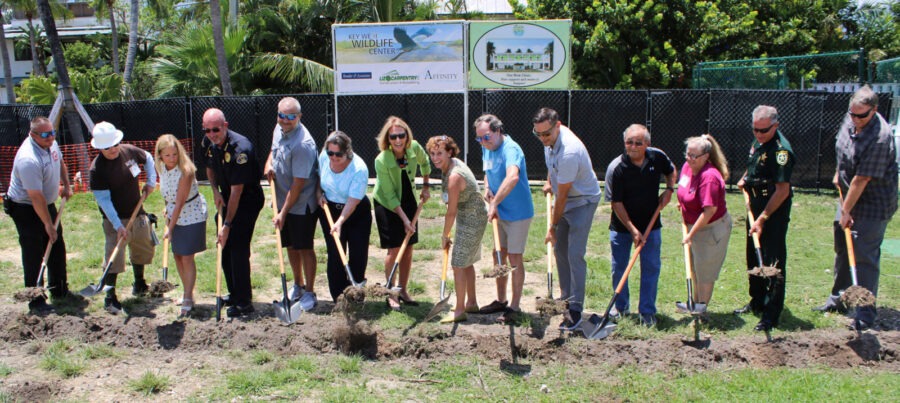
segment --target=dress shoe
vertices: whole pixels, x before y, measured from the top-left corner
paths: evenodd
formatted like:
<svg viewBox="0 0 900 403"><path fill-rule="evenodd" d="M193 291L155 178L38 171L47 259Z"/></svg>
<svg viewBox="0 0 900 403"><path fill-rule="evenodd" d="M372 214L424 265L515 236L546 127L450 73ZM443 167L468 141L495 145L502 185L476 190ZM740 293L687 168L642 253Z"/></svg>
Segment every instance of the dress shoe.
<svg viewBox="0 0 900 403"><path fill-rule="evenodd" d="M761 320L754 328L755 331L763 331L767 332L773 329L774 325L769 321L767 320Z"/></svg>
<svg viewBox="0 0 900 403"><path fill-rule="evenodd" d="M760 313L760 310L756 309L749 303L741 307L736 309L732 312L736 315L740 315L748 313L752 313L756 315Z"/></svg>
<svg viewBox="0 0 900 403"><path fill-rule="evenodd" d="M227 308L226 313L228 317L233 318L245 316L255 311L255 310L252 304L248 304L244 306L234 305Z"/></svg>
<svg viewBox="0 0 900 403"><path fill-rule="evenodd" d="M812 308L812 310L825 313L825 312L838 313L846 313L847 311L841 307L837 305L829 303Z"/></svg>

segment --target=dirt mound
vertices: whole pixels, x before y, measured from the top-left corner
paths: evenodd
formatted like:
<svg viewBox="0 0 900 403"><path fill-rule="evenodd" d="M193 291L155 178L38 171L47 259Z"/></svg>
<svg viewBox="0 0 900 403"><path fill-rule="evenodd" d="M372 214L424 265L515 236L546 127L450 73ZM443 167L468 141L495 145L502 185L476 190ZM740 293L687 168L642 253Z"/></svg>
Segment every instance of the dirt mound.
<svg viewBox="0 0 900 403"><path fill-rule="evenodd" d="M378 333L371 328L365 321L347 321L347 323L335 326L333 330L333 341L336 349L341 352L349 355L358 354L370 359L374 359L377 355L378 351Z"/></svg>
<svg viewBox="0 0 900 403"><path fill-rule="evenodd" d="M177 286L167 281L161 280L157 280L152 283L149 288L148 293L151 298L158 298L163 296L167 292L174 290Z"/></svg>
<svg viewBox="0 0 900 403"><path fill-rule="evenodd" d="M5 390L14 401L31 402L35 402L50 401L52 397L56 395L60 388L54 383L35 381L27 381L20 384L8 384L3 386Z"/></svg>
<svg viewBox="0 0 900 403"><path fill-rule="evenodd" d="M18 302L28 302L42 298L40 297L47 298L46 289L42 287L28 287L18 292L14 296L14 300Z"/></svg>
<svg viewBox="0 0 900 403"><path fill-rule="evenodd" d="M566 301L562 301L558 300L537 297L536 305L536 309L541 316L547 317L562 314L567 310L567 305Z"/></svg>
<svg viewBox="0 0 900 403"><path fill-rule="evenodd" d="M860 307L872 307L875 303L875 298L871 291L861 286L852 286L847 288L840 298L840 299L846 306L851 308Z"/></svg>

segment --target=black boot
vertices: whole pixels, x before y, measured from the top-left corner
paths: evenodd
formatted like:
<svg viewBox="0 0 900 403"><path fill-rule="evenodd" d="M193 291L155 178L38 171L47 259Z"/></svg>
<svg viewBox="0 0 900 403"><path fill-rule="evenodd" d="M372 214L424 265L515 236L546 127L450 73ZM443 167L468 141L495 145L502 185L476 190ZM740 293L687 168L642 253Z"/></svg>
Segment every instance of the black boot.
<svg viewBox="0 0 900 403"><path fill-rule="evenodd" d="M105 285L110 287L106 292L106 297L104 301L104 307L109 313L116 314L123 311L123 308L121 304L118 300L116 295L115 288L116 283L117 279L117 274L109 273L105 282Z"/></svg>
<svg viewBox="0 0 900 403"><path fill-rule="evenodd" d="M142 296L146 294L149 288L144 278L144 265L133 264L134 276L134 281L132 291L133 296Z"/></svg>

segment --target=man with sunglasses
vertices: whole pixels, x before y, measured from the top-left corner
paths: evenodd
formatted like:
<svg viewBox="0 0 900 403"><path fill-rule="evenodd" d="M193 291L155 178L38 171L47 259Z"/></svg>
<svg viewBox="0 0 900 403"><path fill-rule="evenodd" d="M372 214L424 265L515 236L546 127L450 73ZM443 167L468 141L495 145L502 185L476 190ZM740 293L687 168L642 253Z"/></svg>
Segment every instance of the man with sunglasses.
<svg viewBox="0 0 900 403"><path fill-rule="evenodd" d="M229 294L226 300L227 309L226 314L231 318L244 316L253 312L250 270L250 247L257 218L266 200L260 182L262 177L254 147L246 137L228 129L228 124L222 111L215 108L206 110L202 118L202 129L206 136L204 143L206 154L206 169L218 214L222 215L223 225L217 235L217 242L223 246L222 257L222 268Z"/></svg>
<svg viewBox="0 0 900 403"><path fill-rule="evenodd" d="M760 104L752 112L752 129L755 139L750 146L747 169L737 185L749 194L750 208L756 221L747 225L748 233L746 239L746 263L748 271L759 265L752 236L758 233L763 264L781 270L779 275L748 275L750 303L733 311L738 315L750 312L761 317L754 330L768 332L777 325L784 306L786 275L786 240L792 201L792 192L790 182L795 157L790 143L780 131L777 108Z"/></svg>
<svg viewBox="0 0 900 403"><path fill-rule="evenodd" d="M485 200L489 203L488 220L498 219L501 254L501 258L508 259L510 265L516 268L512 273L512 297L508 304L506 296L508 276L498 277L496 283L498 299L489 305L481 309L481 313L504 312L495 320L502 325L516 320L521 314L520 304L525 278L525 272L523 256L532 219L534 215L534 207L528 180L524 154L520 146L509 136L503 133L503 122L493 114L485 114L478 118L473 124L477 142L481 143L485 186Z"/></svg>
<svg viewBox="0 0 900 403"><path fill-rule="evenodd" d="M551 108L541 108L533 117L533 133L544 146L544 155L548 173L547 182L543 187L544 193L552 193L556 196L550 228L545 237L544 243L549 242L555 245L555 254L562 299L568 301L568 311L558 329L566 331L577 331L581 329L582 315L584 302L587 266L585 256L588 237L593 221L593 217L601 197L599 186L589 155L583 143L568 127L561 125L558 113Z"/></svg>
<svg viewBox="0 0 900 403"><path fill-rule="evenodd" d="M315 194L318 184L317 150L315 142L308 130L300 121L302 115L300 102L294 97L286 97L279 101L277 108L277 124L274 129L271 149L264 170L265 175L274 182L279 214L273 218L273 224L280 229L282 247L286 247L293 274L294 284L290 296L292 301L301 300L304 307L313 307L318 303L313 289L316 271L316 257L313 246L318 206L315 199Z"/></svg>
<svg viewBox="0 0 900 403"><path fill-rule="evenodd" d="M56 201L58 197L69 198L72 194L67 168L56 140L56 133L51 122L45 117L40 116L31 120L29 135L20 146L14 158L9 187L4 202L4 210L13 220L18 231L24 274L24 283L26 287L43 287L43 278L38 284L38 277L47 243L52 243L47 265L47 283L51 296L55 300L69 295L67 284L66 259L66 250L61 223L56 229L53 225L57 217ZM44 312L51 309L42 296L29 302L29 309L35 312ZM64 187L59 187L61 180Z"/></svg>
<svg viewBox="0 0 900 403"><path fill-rule="evenodd" d="M95 125L92 131L91 146L100 152L92 162L90 170L90 186L103 218L102 225L105 237L105 249L106 263L113 259L108 273L103 282L108 286L104 303L106 310L114 314L122 312L122 304L118 301L115 289L118 275L125 271L124 243L115 257L110 255L120 241L127 242L134 276L132 295L143 295L149 290L144 277L145 265L151 264L155 253L155 245L148 216L140 204L142 194L152 193L155 188L157 172L155 166L154 159L150 153L133 145L121 144L124 134L109 122L100 122ZM146 184L141 189L138 178L141 172L141 164L146 174ZM134 223L128 230L130 217L135 209L140 209Z"/></svg>
<svg viewBox="0 0 900 403"><path fill-rule="evenodd" d="M884 238L886 227L898 207L898 168L896 160L896 150L888 123L878 112L878 96L870 87L864 86L855 92L850 101L848 113L837 134L836 147L837 166L833 182L842 192L844 198L838 208L834 223L834 280L831 294L824 305L815 309L822 311L847 312L840 300L840 295L853 284L849 268L844 230L850 227L855 255L858 285L865 288L877 296L880 271L880 248ZM876 309L874 305L856 307L855 320L850 326L855 330L865 330L872 326L876 317Z"/></svg>
<svg viewBox="0 0 900 403"><path fill-rule="evenodd" d="M664 208L671 200L676 180L675 165L661 149L651 147L651 134L646 126L632 123L623 133L625 152L610 163L606 171L604 192L606 200L610 202L613 210L609 224L612 268L612 286L616 287L624 274L630 258L632 247L643 245L641 252L641 277L639 305L640 322L646 327L656 326L656 302L661 264L661 218L651 223L655 210ZM611 318L616 318L630 311L629 290L627 282L616 302L615 311L610 311ZM665 178L666 187L660 196L660 181ZM650 225L652 229L645 238L644 233Z"/></svg>

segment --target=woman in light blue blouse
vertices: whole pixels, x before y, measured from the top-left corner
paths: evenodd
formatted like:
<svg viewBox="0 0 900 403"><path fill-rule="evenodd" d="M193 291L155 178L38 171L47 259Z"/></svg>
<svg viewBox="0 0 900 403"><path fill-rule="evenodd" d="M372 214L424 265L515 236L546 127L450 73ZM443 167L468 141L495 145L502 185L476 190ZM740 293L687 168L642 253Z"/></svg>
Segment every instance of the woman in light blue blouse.
<svg viewBox="0 0 900 403"><path fill-rule="evenodd" d="M328 256L327 263L327 274L331 296L335 302L347 286L351 285L336 247L332 233L337 234L344 250L348 252L349 265L354 278L357 282L364 282L372 221L371 205L366 194L368 179L368 170L365 163L352 152L352 141L348 135L340 131L335 131L328 135L319 158L320 181L319 201L323 208L328 208L335 221L333 227L330 226L323 211L320 215L320 221L325 238Z"/></svg>

